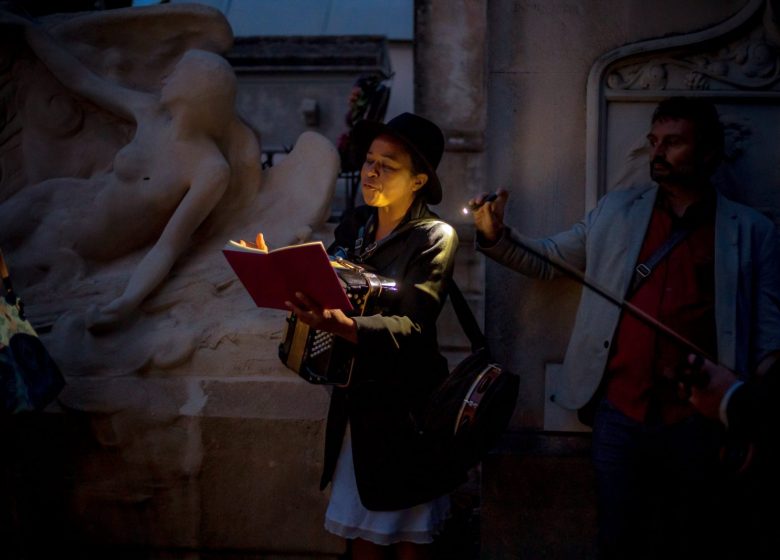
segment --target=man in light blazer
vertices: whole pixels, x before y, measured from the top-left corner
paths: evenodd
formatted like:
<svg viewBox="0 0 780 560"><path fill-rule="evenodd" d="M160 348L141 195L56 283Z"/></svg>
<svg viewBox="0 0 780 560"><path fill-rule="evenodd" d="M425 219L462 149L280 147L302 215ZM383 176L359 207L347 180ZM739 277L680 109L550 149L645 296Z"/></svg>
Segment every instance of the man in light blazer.
<svg viewBox="0 0 780 560"><path fill-rule="evenodd" d="M767 353L780 346L780 260L777 231L770 219L717 193L709 180L722 158L724 135L715 106L701 99L677 97L662 101L654 112L649 133L651 185L609 192L582 220L567 231L539 240L523 236L502 222L508 193L502 190L494 201L484 202L484 194L473 201L478 250L494 260L528 276L547 279L560 275L559 269L538 254L574 268L674 330L733 371L747 375ZM690 349L679 345L593 291L584 288L562 369L563 381L553 400L568 409L593 410L593 462L597 477L600 558L623 558L718 557L723 544L711 535L726 517L719 512L720 496L716 489L723 473L718 454L722 443L720 425L699 415L679 390L676 374Z"/></svg>

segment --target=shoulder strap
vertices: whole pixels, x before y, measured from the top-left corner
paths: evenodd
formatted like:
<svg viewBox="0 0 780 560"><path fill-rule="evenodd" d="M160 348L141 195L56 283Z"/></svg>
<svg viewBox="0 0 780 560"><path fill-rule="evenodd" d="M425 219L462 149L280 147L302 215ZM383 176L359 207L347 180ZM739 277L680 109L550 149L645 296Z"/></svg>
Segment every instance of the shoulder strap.
<svg viewBox="0 0 780 560"><path fill-rule="evenodd" d="M459 322L470 342L472 351L473 352L486 347L486 339L464 296L455 281L452 278L448 291L453 307Z"/></svg>
<svg viewBox="0 0 780 560"><path fill-rule="evenodd" d="M469 305L459 287L453 277L449 284L448 293L458 320L471 345L472 353L487 346L486 339ZM426 224L433 222L443 222L443 220L436 218L428 218L408 223L406 228L399 230L398 233L417 225Z"/></svg>
<svg viewBox="0 0 780 560"><path fill-rule="evenodd" d="M691 233L692 228L688 227L681 227L673 231L666 240L645 262L638 264L635 268L631 284L626 297L633 295L650 275L655 268L671 251L676 246L686 237Z"/></svg>

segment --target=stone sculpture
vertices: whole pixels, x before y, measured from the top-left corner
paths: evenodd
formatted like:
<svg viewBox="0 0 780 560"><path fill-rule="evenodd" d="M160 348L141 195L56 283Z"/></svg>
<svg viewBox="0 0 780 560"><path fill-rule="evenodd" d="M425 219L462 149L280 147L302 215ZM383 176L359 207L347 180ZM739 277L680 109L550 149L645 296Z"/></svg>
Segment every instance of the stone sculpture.
<svg viewBox="0 0 780 560"><path fill-rule="evenodd" d="M263 173L258 136L235 112L236 76L221 54L233 43L231 29L219 11L196 5L169 5L47 18L37 24L7 13L0 20L6 32L0 43L5 64L0 69L6 126L0 134L0 239L34 323L52 333L46 337L52 352L70 377L169 370L189 362L200 349L209 353L238 330L234 322L243 313L257 314L219 252L227 238L252 238L261 229L275 246L306 239L327 215L339 166L337 151L329 141L314 133L304 133L282 163ZM276 314L272 319L251 328L273 333L282 327ZM241 368L238 352L225 365Z"/></svg>

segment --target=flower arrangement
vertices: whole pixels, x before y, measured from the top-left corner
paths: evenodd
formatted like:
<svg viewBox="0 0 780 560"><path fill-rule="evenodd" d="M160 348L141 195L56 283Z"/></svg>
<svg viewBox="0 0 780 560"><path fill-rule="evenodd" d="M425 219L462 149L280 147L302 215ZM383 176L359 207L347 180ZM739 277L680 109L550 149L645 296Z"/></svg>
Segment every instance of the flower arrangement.
<svg viewBox="0 0 780 560"><path fill-rule="evenodd" d="M355 161L354 147L351 142L351 132L356 123L363 119L382 120L386 111L389 94L389 87L376 75L361 75L352 86L348 99L348 110L345 116L346 131L341 134L337 142L337 147L341 157L342 171L354 171L359 168L360 162Z"/></svg>

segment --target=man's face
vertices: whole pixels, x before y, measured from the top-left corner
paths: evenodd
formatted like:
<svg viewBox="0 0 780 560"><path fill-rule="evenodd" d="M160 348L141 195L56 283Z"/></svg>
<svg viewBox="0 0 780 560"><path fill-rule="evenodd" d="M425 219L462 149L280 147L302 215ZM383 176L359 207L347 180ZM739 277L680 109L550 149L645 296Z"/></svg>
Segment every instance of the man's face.
<svg viewBox="0 0 780 560"><path fill-rule="evenodd" d="M659 120L652 124L651 130L647 137L651 149L650 164L650 177L660 185L668 185L685 186L698 183L705 178L705 167L696 146L695 132L693 123L686 119L670 119Z"/></svg>

